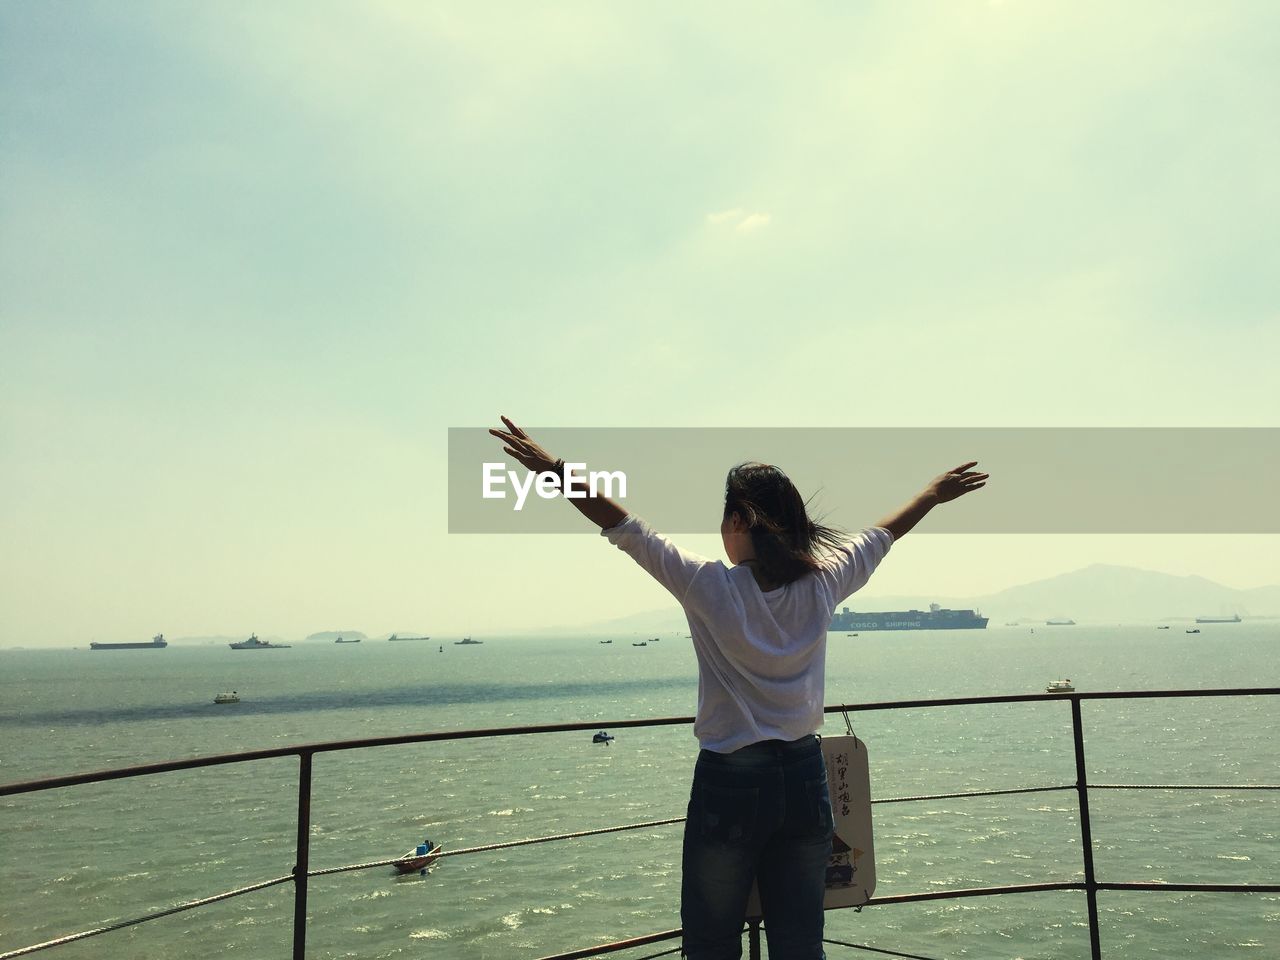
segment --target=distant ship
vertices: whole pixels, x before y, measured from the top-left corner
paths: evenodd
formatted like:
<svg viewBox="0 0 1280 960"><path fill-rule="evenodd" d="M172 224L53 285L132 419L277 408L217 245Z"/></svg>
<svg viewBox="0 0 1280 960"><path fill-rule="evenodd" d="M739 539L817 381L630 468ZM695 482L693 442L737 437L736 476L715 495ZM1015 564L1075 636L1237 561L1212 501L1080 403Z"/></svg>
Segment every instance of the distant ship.
<svg viewBox="0 0 1280 960"><path fill-rule="evenodd" d="M280 644L276 644L266 641L262 641L254 634L247 640L236 643L230 643L229 647L234 650L251 649L274 649L289 648L291 645Z"/></svg>
<svg viewBox="0 0 1280 960"><path fill-rule="evenodd" d="M1241 617L1236 613L1229 617L1221 616L1197 617L1195 622L1199 624L1222 623L1235 623L1242 622Z"/></svg>
<svg viewBox="0 0 1280 960"><path fill-rule="evenodd" d="M1076 623L1073 619L1067 618L1052 618L1045 621L1046 625L1076 625Z"/></svg>
<svg viewBox="0 0 1280 960"><path fill-rule="evenodd" d="M985 629L990 619L973 610L955 610L942 608L933 602L928 611L915 610L888 612L855 612L846 607L833 617L829 631L882 630L981 629Z"/></svg>
<svg viewBox="0 0 1280 960"><path fill-rule="evenodd" d="M388 642L402 642L409 641L426 640L430 639L429 636L415 637L400 637L396 634L393 634L388 638Z"/></svg>
<svg viewBox="0 0 1280 960"><path fill-rule="evenodd" d="M469 637L466 637L461 640L454 643L457 645L480 645L484 642L474 640Z"/></svg>
<svg viewBox="0 0 1280 960"><path fill-rule="evenodd" d="M158 634L149 642L104 643L90 642L90 650L146 649L159 649L167 647L168 643L164 639L162 634Z"/></svg>
<svg viewBox="0 0 1280 960"><path fill-rule="evenodd" d="M338 637L334 642L337 644L356 643L360 643L362 638L346 639L342 637Z"/></svg>

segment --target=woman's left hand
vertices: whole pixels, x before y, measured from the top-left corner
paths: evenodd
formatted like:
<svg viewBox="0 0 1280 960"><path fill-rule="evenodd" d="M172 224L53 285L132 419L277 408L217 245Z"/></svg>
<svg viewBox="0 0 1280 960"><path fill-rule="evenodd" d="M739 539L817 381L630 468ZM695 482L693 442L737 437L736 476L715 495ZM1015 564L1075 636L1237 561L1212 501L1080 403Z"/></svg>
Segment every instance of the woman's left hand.
<svg viewBox="0 0 1280 960"><path fill-rule="evenodd" d="M529 437L525 432L505 416L500 416L507 430L490 429L489 433L504 442L503 450L527 468L535 472L556 471L557 459Z"/></svg>

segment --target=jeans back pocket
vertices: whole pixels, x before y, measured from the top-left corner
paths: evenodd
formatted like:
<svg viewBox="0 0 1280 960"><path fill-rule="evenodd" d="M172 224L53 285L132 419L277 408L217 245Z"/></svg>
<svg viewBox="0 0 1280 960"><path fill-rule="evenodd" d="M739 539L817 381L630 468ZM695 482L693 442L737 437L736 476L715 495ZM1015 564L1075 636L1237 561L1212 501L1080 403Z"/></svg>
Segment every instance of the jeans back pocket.
<svg viewBox="0 0 1280 960"><path fill-rule="evenodd" d="M700 783L695 781L690 811L697 836L704 841L721 844L745 844L753 841L756 825L760 790L755 787L734 787Z"/></svg>

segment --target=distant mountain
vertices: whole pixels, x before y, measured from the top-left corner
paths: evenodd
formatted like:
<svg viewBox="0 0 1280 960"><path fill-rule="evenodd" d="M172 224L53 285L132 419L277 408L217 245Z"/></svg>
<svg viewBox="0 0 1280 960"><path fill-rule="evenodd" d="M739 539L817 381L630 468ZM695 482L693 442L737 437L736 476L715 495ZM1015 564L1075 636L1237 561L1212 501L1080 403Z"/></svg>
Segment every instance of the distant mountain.
<svg viewBox="0 0 1280 960"><path fill-rule="evenodd" d="M359 631L350 630L348 631L324 631L311 634L306 637L304 641L311 641L334 642L340 637L344 639L351 640L358 639L363 640L368 638L365 634Z"/></svg>
<svg viewBox="0 0 1280 960"><path fill-rule="evenodd" d="M924 609L932 601L945 607L978 608L996 622L1024 618L1035 621L1061 616L1082 621L1143 621L1238 613L1243 617L1280 616L1280 585L1243 590L1234 589L1198 576L1179 576L1118 565L1096 564L1046 579L1010 587L992 594L967 598L910 596L861 598L855 595L847 605L858 611Z"/></svg>
<svg viewBox="0 0 1280 960"><path fill-rule="evenodd" d="M1239 613L1240 617L1280 617L1280 584L1239 591L1198 576L1181 576L1117 565L1095 564L1064 574L1007 588L992 594L968 597L917 596L889 596L867 597L857 594L840 605L861 612L925 609L934 601L944 607L964 609L978 608L996 625L1013 620L1041 621L1055 617L1066 617L1085 623L1092 621L1126 622L1193 618L1199 616ZM671 607L558 631L569 632L622 633L683 630L686 624L679 608Z"/></svg>
<svg viewBox="0 0 1280 960"><path fill-rule="evenodd" d="M1075 571L1010 588L973 600L989 615L999 620L1023 617L1068 617L1078 620L1134 621L1239 613L1243 617L1280 615L1280 585L1243 590L1234 589L1198 576L1179 576L1124 566L1094 564Z"/></svg>

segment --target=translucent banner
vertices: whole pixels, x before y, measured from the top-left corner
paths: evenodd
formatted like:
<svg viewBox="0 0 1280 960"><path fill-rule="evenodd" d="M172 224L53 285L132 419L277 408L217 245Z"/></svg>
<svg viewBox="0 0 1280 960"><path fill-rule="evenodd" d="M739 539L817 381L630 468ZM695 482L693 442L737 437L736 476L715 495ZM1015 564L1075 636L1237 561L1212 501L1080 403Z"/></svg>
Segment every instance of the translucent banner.
<svg viewBox="0 0 1280 960"><path fill-rule="evenodd" d="M861 529L902 505L936 475L971 460L992 477L986 487L932 512L918 530L929 533L1143 534L1158 533L1280 533L1280 499L1276 494L1280 463L1280 429L1270 428L548 428L524 427L551 455L573 464L580 487L595 487L666 534L718 532L727 470L737 463L754 459L780 466L813 504L811 512L844 529ZM449 530L453 533L595 533L547 477L541 481L502 451L502 444L483 428L449 429Z"/></svg>

